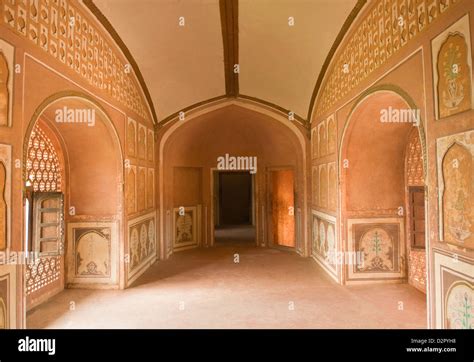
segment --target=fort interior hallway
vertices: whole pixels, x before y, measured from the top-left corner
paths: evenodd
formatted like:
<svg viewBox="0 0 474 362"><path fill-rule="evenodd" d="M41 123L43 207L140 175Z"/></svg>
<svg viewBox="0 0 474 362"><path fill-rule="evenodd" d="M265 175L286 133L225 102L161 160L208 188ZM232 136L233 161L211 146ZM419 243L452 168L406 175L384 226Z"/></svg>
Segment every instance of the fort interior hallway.
<svg viewBox="0 0 474 362"><path fill-rule="evenodd" d="M51 328L393 328L474 329L474 0L0 0L0 329Z"/></svg>
<svg viewBox="0 0 474 362"><path fill-rule="evenodd" d="M286 251L256 247L245 242L234 241L223 243L212 249L192 250L173 255L169 260L155 264L126 291L88 290L68 289L30 312L27 318L27 328L426 328L426 295L406 284L389 284L374 288L370 285L344 287L337 284L314 262ZM240 263L234 264L234 253L239 253ZM75 302L75 310L70 310L70 302ZM399 310L399 301L403 301L403 310Z"/></svg>

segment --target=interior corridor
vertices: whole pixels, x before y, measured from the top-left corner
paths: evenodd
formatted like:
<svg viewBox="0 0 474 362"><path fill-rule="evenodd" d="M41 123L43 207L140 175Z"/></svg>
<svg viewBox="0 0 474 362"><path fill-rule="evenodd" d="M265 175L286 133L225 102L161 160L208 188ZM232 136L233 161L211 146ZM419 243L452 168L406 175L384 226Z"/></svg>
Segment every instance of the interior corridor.
<svg viewBox="0 0 474 362"><path fill-rule="evenodd" d="M0 329L51 328L381 328L474 329L474 20L474 0L152 0L25 0L2 2L0 21Z"/></svg>
<svg viewBox="0 0 474 362"><path fill-rule="evenodd" d="M208 249L195 249L174 254L167 260L156 263L127 290L100 290L68 289L28 313L27 328L222 328L426 328L426 296L408 284L386 284L374 289L373 285L344 286L338 285L315 263L307 258L302 258L291 252L267 248L259 248L248 243L229 241ZM237 253L240 263L233 263ZM70 310L72 304L76 309Z"/></svg>

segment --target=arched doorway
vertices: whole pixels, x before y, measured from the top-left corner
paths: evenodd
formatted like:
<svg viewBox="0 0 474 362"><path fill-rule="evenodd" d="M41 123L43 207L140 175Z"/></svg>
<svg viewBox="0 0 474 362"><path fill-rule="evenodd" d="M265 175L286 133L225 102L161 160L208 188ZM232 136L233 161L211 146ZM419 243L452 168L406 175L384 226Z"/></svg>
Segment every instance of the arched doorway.
<svg viewBox="0 0 474 362"><path fill-rule="evenodd" d="M26 276L27 309L31 309L66 287L78 287L99 286L118 289L119 281L119 253L122 246L119 228L122 219L123 201L123 163L121 147L116 131L110 119L101 106L86 96L79 94L69 95L59 94L49 98L39 107L30 123L24 139L24 183L25 189L24 206L24 249L30 253Z"/></svg>
<svg viewBox="0 0 474 362"><path fill-rule="evenodd" d="M306 219L306 170L304 166L306 161L306 143L301 131L286 118L273 116L269 112L262 109L256 110L244 103L227 101L193 118L177 122L163 132L160 148L160 188L163 226L161 240L174 240L176 223L175 219L179 217L179 208L183 208L184 216L193 224L192 212L197 214L198 234L200 239L196 240L192 246L214 246L214 230L218 224L216 220L219 213L218 187L217 182L220 171L231 172L239 171L238 168L220 169L219 159L232 161L232 157L254 158L258 167L252 175L251 198L253 202L250 218L255 226L255 243L260 246L275 245L275 234L281 231L272 215L276 212L275 205L280 206L285 213L294 219L294 242L292 249L304 254L306 236L304 230ZM275 173L281 171L291 172L294 178L291 191L292 200L283 200L281 204L274 202L276 194L271 192L271 184L275 182ZM173 242L162 246L166 256L173 252ZM286 206L283 201L291 202ZM252 171L247 167L246 172Z"/></svg>
<svg viewBox="0 0 474 362"><path fill-rule="evenodd" d="M341 197L342 235L346 235L345 252L357 253L361 262L345 266L345 283L350 284L361 282L406 282L422 276L425 251L424 246L426 238L424 231L426 214L424 210L425 203L424 190L424 139L423 124L418 109L406 94L382 86L372 89L361 97L352 110L344 129L339 163L341 178ZM416 236L416 251L414 244Z"/></svg>

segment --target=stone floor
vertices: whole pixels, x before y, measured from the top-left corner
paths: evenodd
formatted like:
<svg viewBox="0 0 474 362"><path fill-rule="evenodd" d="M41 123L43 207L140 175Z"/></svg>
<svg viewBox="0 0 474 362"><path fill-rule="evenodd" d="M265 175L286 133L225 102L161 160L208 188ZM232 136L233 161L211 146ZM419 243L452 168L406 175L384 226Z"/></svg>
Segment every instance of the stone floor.
<svg viewBox="0 0 474 362"><path fill-rule="evenodd" d="M220 241L215 248L185 251L174 254L169 260L155 263L132 287L121 291L68 289L28 313L27 328L426 328L426 308L425 295L407 284L341 286L335 283L312 259L300 257L288 251L256 247L252 242L242 242L238 237L226 242L222 242L226 235L225 231L215 240ZM235 254L239 255L240 263L234 263ZM71 302L75 303L75 310L70 310ZM241 236L250 235L240 229Z"/></svg>

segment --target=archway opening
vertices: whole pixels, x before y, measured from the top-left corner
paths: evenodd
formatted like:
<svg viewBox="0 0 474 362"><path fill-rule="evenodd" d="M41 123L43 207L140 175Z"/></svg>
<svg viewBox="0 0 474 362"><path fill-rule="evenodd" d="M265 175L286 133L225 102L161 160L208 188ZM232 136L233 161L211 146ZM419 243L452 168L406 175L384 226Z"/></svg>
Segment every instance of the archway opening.
<svg viewBox="0 0 474 362"><path fill-rule="evenodd" d="M293 197L289 205L277 205L285 210L286 214L294 218L303 216L301 212L297 215L297 209L301 210L304 204L303 179L303 152L301 144L294 132L287 126L267 115L236 105L229 105L202 115L181 125L171 134L163 148L163 196L164 219L165 238L170 237L171 243L167 247L168 253L198 246L213 246L216 238L215 230L222 224L222 209L247 208L247 223L249 228L255 227L255 236L251 242L261 246L273 246L274 234L283 230L272 215L276 212L271 191L271 173L278 169L290 169L294 176L294 181L290 192ZM221 175L230 175L238 172L247 174L247 178L251 183L241 183L239 190L247 195L247 202L238 205L228 198L224 206L219 197ZM181 222L180 217L196 224L197 235L190 244L179 240ZM292 232L296 241L298 235L295 227ZM181 208L183 216L179 214ZM295 242L291 248L295 249Z"/></svg>
<svg viewBox="0 0 474 362"><path fill-rule="evenodd" d="M425 255L424 245L425 237L424 229L426 215L424 211L424 176L421 131L421 121L419 112L408 104L406 100L393 91L380 91L363 99L354 109L349 119L341 148L341 213L344 226L343 233L346 237L345 252L357 253L359 262L344 266L344 276L346 284L375 283L409 283L421 290L420 285L414 285L413 280L425 279L421 261ZM409 290L413 298L425 300L425 296L413 288Z"/></svg>
<svg viewBox="0 0 474 362"><path fill-rule="evenodd" d="M25 136L24 157L25 166L24 177L25 189L23 226L25 249L29 254L25 278L26 282L27 310L31 309L68 287L85 287L99 284L118 285L119 271L118 259L119 245L118 224L122 217L122 157L120 144L110 119L98 105L78 96L68 96L54 99L40 108L31 122Z"/></svg>

